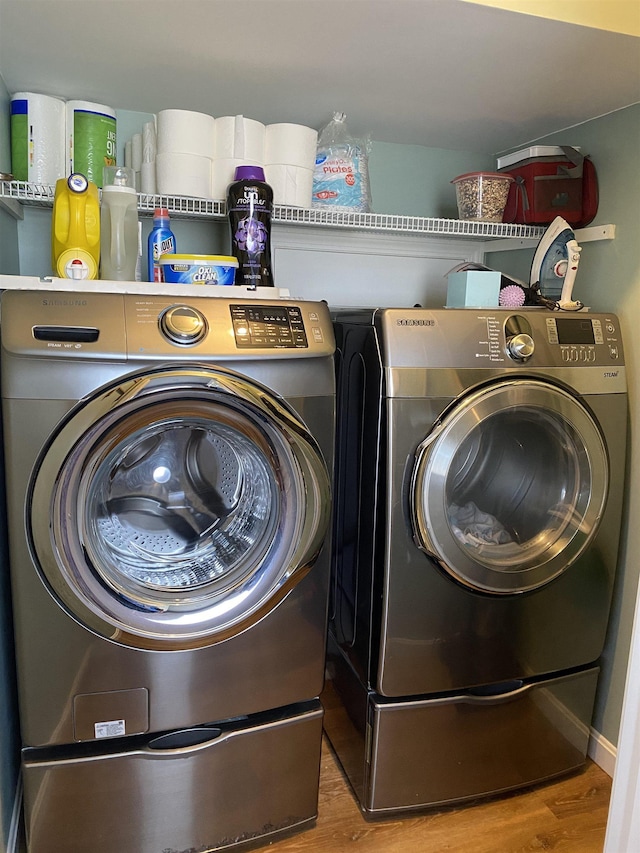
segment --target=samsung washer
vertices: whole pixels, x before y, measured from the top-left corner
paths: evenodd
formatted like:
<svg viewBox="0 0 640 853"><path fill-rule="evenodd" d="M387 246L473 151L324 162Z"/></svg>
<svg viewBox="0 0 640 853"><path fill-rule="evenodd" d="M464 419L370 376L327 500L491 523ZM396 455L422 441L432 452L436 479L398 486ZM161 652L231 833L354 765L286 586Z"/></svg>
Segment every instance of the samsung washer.
<svg viewBox="0 0 640 853"><path fill-rule="evenodd" d="M333 574L326 728L367 816L444 804L514 789L583 765L616 568L625 466L627 391L619 322L612 314L467 309L431 310L416 308L336 313L338 408Z"/></svg>
<svg viewBox="0 0 640 853"><path fill-rule="evenodd" d="M322 722L319 694L323 683L329 562L325 541L330 515L335 393L332 325L324 304L235 298L193 298L95 293L5 292L2 297L2 396L11 568L21 729L26 828L29 853L156 853L160 850L222 849L309 826L316 817Z"/></svg>

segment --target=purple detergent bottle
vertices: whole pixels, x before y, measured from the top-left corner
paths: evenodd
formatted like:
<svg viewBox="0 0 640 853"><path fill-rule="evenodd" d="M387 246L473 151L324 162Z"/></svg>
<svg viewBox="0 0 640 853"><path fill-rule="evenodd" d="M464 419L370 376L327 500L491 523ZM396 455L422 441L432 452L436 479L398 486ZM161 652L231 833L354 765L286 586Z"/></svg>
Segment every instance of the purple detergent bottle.
<svg viewBox="0 0 640 853"><path fill-rule="evenodd" d="M263 168L256 166L237 166L235 173L235 181L228 187L227 208L231 233L231 254L237 258L239 265L234 284L255 287L274 286L271 265L271 219L273 203L273 191L265 181Z"/></svg>

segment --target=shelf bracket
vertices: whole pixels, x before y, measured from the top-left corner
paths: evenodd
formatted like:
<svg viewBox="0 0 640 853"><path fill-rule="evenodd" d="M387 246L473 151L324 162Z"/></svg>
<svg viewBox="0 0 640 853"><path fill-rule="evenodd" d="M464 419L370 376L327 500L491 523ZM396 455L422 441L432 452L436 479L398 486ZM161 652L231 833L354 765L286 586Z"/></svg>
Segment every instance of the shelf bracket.
<svg viewBox="0 0 640 853"><path fill-rule="evenodd" d="M510 251L514 250L535 248L538 244L540 240L527 238L506 238L506 239L487 241L483 242L482 249L484 253L488 253ZM615 234L616 226L612 224L601 225L586 227L575 231L576 240L580 244L593 241L611 240L615 239Z"/></svg>
<svg viewBox="0 0 640 853"><path fill-rule="evenodd" d="M0 196L0 207L6 211L17 220L24 220L23 205L17 200Z"/></svg>

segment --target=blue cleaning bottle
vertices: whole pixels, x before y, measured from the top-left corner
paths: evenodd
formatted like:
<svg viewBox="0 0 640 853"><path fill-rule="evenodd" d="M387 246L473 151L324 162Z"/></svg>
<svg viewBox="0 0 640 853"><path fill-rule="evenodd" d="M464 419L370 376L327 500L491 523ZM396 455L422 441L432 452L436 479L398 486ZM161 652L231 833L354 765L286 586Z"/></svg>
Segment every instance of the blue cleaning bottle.
<svg viewBox="0 0 640 853"><path fill-rule="evenodd" d="M169 211L165 208L158 208L154 212L153 226L148 239L148 280L152 282L163 282L162 269L158 262L162 254L176 254L176 239L170 227Z"/></svg>

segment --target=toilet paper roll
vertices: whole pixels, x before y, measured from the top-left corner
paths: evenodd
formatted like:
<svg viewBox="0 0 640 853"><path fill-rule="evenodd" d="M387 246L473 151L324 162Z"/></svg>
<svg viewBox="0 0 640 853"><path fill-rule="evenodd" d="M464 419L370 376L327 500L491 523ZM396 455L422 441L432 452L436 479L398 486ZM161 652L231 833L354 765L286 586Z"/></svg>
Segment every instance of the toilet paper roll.
<svg viewBox="0 0 640 853"><path fill-rule="evenodd" d="M215 120L215 138L214 159L220 159L238 158L247 164L262 165L264 161L265 125L258 121L240 116L223 116Z"/></svg>
<svg viewBox="0 0 640 853"><path fill-rule="evenodd" d="M66 106L66 135L69 158L68 168L70 173L80 172L99 187L103 187L103 167L116 165L117 140L116 113L114 109L106 105L80 101L67 101Z"/></svg>
<svg viewBox="0 0 640 853"><path fill-rule="evenodd" d="M174 153L189 154L202 157L213 158L214 154L214 139L215 119L209 114L184 110L168 109L158 112L157 117L157 128L156 149L158 154Z"/></svg>
<svg viewBox="0 0 640 853"><path fill-rule="evenodd" d="M289 165L301 167L307 169L313 169L315 164L318 134L315 129L301 125L285 123L267 125L265 133L265 165Z"/></svg>
<svg viewBox="0 0 640 853"><path fill-rule="evenodd" d="M151 162L142 162L140 176L140 191L145 194L155 195L157 191L156 186L156 166L155 161Z"/></svg>
<svg viewBox="0 0 640 853"><path fill-rule="evenodd" d="M142 143L142 163L151 163L155 162L157 148L156 141L156 130L155 121L151 121L143 124Z"/></svg>
<svg viewBox="0 0 640 853"><path fill-rule="evenodd" d="M314 170L297 166L281 165L264 165L266 182L272 187L274 204L299 207L311 207Z"/></svg>
<svg viewBox="0 0 640 853"><path fill-rule="evenodd" d="M142 133L137 133L132 136L132 168L136 171L140 171L142 162L143 152Z"/></svg>
<svg viewBox="0 0 640 853"><path fill-rule="evenodd" d="M187 196L201 198L209 198L211 185L211 158L191 154L177 153L159 153L156 158L156 186L158 194Z"/></svg>
<svg viewBox="0 0 640 853"><path fill-rule="evenodd" d="M56 181L66 175L66 108L63 100L49 96L26 92L21 92L13 95L11 99L11 117L10 122L11 144L11 170L16 180L33 182L37 184L55 186Z"/></svg>
<svg viewBox="0 0 640 853"><path fill-rule="evenodd" d="M212 163L211 196L212 199L226 199L227 190L229 185L235 180L235 171L238 166L247 165L262 166L261 162L253 161L249 161L239 158L222 158L220 159L214 159Z"/></svg>

